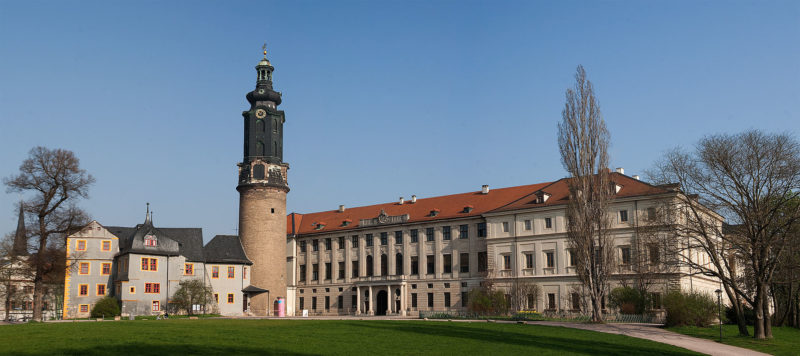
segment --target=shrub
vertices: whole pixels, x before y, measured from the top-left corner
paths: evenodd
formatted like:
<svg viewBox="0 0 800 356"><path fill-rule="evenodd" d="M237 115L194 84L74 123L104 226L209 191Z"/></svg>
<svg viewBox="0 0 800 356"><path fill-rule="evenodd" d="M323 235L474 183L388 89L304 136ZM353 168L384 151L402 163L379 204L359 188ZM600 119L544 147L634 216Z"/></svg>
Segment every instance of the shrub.
<svg viewBox="0 0 800 356"><path fill-rule="evenodd" d="M504 293L499 290L494 290L487 288L475 288L470 291L468 298L468 310L479 315L499 315L507 313L509 306Z"/></svg>
<svg viewBox="0 0 800 356"><path fill-rule="evenodd" d="M619 309L620 313L625 314L640 314L644 313L646 304L646 299L637 289L630 287L619 287L612 290L609 296L609 303L611 307Z"/></svg>
<svg viewBox="0 0 800 356"><path fill-rule="evenodd" d="M96 303L92 310L90 314L92 318L106 317L111 316L115 316L120 315L120 307L118 302L116 298L110 297L105 297Z"/></svg>
<svg viewBox="0 0 800 356"><path fill-rule="evenodd" d="M710 325L717 317L717 305L715 299L707 294L696 292L671 291L665 295L663 306L666 310L666 326L693 326L704 327Z"/></svg>
<svg viewBox="0 0 800 356"><path fill-rule="evenodd" d="M755 314L752 308L743 305L744 312L744 316L746 325L754 325L755 318ZM738 319L737 315L735 311L732 307L726 307L725 314L727 324L738 324Z"/></svg>

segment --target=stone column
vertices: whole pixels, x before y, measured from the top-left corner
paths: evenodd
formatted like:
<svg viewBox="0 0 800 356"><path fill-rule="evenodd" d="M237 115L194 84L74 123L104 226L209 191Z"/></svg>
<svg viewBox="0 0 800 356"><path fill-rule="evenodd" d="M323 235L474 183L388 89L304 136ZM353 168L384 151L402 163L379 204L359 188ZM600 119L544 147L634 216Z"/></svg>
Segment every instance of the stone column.
<svg viewBox="0 0 800 356"><path fill-rule="evenodd" d="M392 308L393 310L392 304L394 304L393 301L393 294L391 289L391 285L387 285L387 309L386 314L389 315L392 313Z"/></svg>
<svg viewBox="0 0 800 356"><path fill-rule="evenodd" d="M369 288L368 305L369 303L368 314L370 315L374 315L374 305L373 300L375 300L372 286L370 284Z"/></svg>
<svg viewBox="0 0 800 356"><path fill-rule="evenodd" d="M360 286L357 286L356 289L357 294L356 295L356 309L355 313L356 315L360 315L361 313L361 291Z"/></svg>
<svg viewBox="0 0 800 356"><path fill-rule="evenodd" d="M343 238L345 239L344 244L345 249L344 253L345 271L345 282L349 284L352 274L352 248L348 246L350 246L351 241L348 241L348 237L346 236Z"/></svg>
<svg viewBox="0 0 800 356"><path fill-rule="evenodd" d="M454 247L451 251L451 274L453 279L455 279L459 278L460 274L460 257L458 249Z"/></svg>
<svg viewBox="0 0 800 356"><path fill-rule="evenodd" d="M434 247L433 251L434 259L434 271L436 279L441 279L442 269L443 269L442 252L443 238L441 230L439 230L434 232Z"/></svg>
<svg viewBox="0 0 800 356"><path fill-rule="evenodd" d="M401 316L406 316L407 314L406 309L407 311L407 304L406 306L407 301L406 299L407 285L405 284L401 284L400 288L401 292L400 299L400 304L401 308L400 313Z"/></svg>

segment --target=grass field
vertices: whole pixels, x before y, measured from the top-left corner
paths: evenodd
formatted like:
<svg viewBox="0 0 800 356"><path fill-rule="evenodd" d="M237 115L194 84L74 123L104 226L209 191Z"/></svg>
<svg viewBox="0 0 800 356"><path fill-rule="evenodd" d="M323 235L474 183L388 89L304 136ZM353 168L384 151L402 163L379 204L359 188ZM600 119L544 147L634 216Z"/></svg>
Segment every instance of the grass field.
<svg viewBox="0 0 800 356"><path fill-rule="evenodd" d="M756 340L751 337L744 337L738 336L738 329L736 325L723 325L723 343L735 346L752 349L758 351L775 355L800 355L800 329L785 327L773 327L773 334L774 338L770 340ZM700 338L711 339L715 341L719 339L719 327L704 328L694 327L674 327L667 329L672 331ZM753 331L753 326L748 327L752 336Z"/></svg>
<svg viewBox="0 0 800 356"><path fill-rule="evenodd" d="M20 355L96 355L119 354L152 355L179 354L225 355L256 354L306 355L317 354L431 354L556 355L571 354L598 355L602 354L633 355L695 355L689 351L668 345L623 336L557 327L495 323L471 323L436 321L373 321L277 320L233 320L223 319L189 320L180 320L55 323L40 323L0 326L0 353Z"/></svg>

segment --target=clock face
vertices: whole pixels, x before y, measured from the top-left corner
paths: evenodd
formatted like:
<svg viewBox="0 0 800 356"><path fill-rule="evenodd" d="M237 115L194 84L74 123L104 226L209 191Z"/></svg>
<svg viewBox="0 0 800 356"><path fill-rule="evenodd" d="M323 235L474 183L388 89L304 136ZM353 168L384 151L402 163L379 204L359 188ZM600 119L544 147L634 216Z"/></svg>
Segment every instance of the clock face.
<svg viewBox="0 0 800 356"><path fill-rule="evenodd" d="M256 117L260 119L264 119L262 118L266 117L266 113L265 110L261 109L257 109L255 113Z"/></svg>
<svg viewBox="0 0 800 356"><path fill-rule="evenodd" d="M260 94L264 94L265 90L264 92L264 89L258 89L258 93Z"/></svg>

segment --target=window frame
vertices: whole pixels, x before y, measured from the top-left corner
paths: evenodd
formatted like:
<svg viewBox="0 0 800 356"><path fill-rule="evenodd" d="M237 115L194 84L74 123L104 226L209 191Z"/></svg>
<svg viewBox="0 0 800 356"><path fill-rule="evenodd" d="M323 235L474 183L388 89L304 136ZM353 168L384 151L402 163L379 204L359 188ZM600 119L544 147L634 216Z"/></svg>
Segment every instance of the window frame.
<svg viewBox="0 0 800 356"><path fill-rule="evenodd" d="M88 288L89 284L79 284L78 287L78 296L87 296L89 295L88 291L89 292Z"/></svg>
<svg viewBox="0 0 800 356"><path fill-rule="evenodd" d="M183 275L191 276L195 275L194 263L184 263L184 273ZM187 273L187 271L189 271L192 273Z"/></svg>
<svg viewBox="0 0 800 356"><path fill-rule="evenodd" d="M95 293L96 291L96 296L104 296L108 293L107 292L106 284L102 283L98 283L97 285L96 283ZM101 286L103 290L103 292L101 295L100 290Z"/></svg>
<svg viewBox="0 0 800 356"><path fill-rule="evenodd" d="M79 240L76 240L75 252L76 251L86 251L87 249L87 240L83 239ZM81 248L81 243L83 246L83 248Z"/></svg>
<svg viewBox="0 0 800 356"><path fill-rule="evenodd" d="M111 273L112 263L108 262L103 262L105 263L101 263L101 275L110 275ZM106 267L108 267L107 269L108 273L106 273Z"/></svg>
<svg viewBox="0 0 800 356"><path fill-rule="evenodd" d="M90 275L91 273L91 263L89 262L79 262L79 266L78 273L80 275ZM83 273L83 267L86 266L86 273Z"/></svg>
<svg viewBox="0 0 800 356"><path fill-rule="evenodd" d="M212 265L211 274L211 279L219 279L219 266L217 265Z"/></svg>
<svg viewBox="0 0 800 356"><path fill-rule="evenodd" d="M110 240L105 240L101 241L101 250L104 251L111 251L111 245L112 245ZM108 248L105 247L108 246Z"/></svg>
<svg viewBox="0 0 800 356"><path fill-rule="evenodd" d="M234 304L235 302L235 297L234 293L227 293L226 300L227 304Z"/></svg>
<svg viewBox="0 0 800 356"><path fill-rule="evenodd" d="M236 274L235 271L235 266L228 266L227 275L227 279L234 279Z"/></svg>

